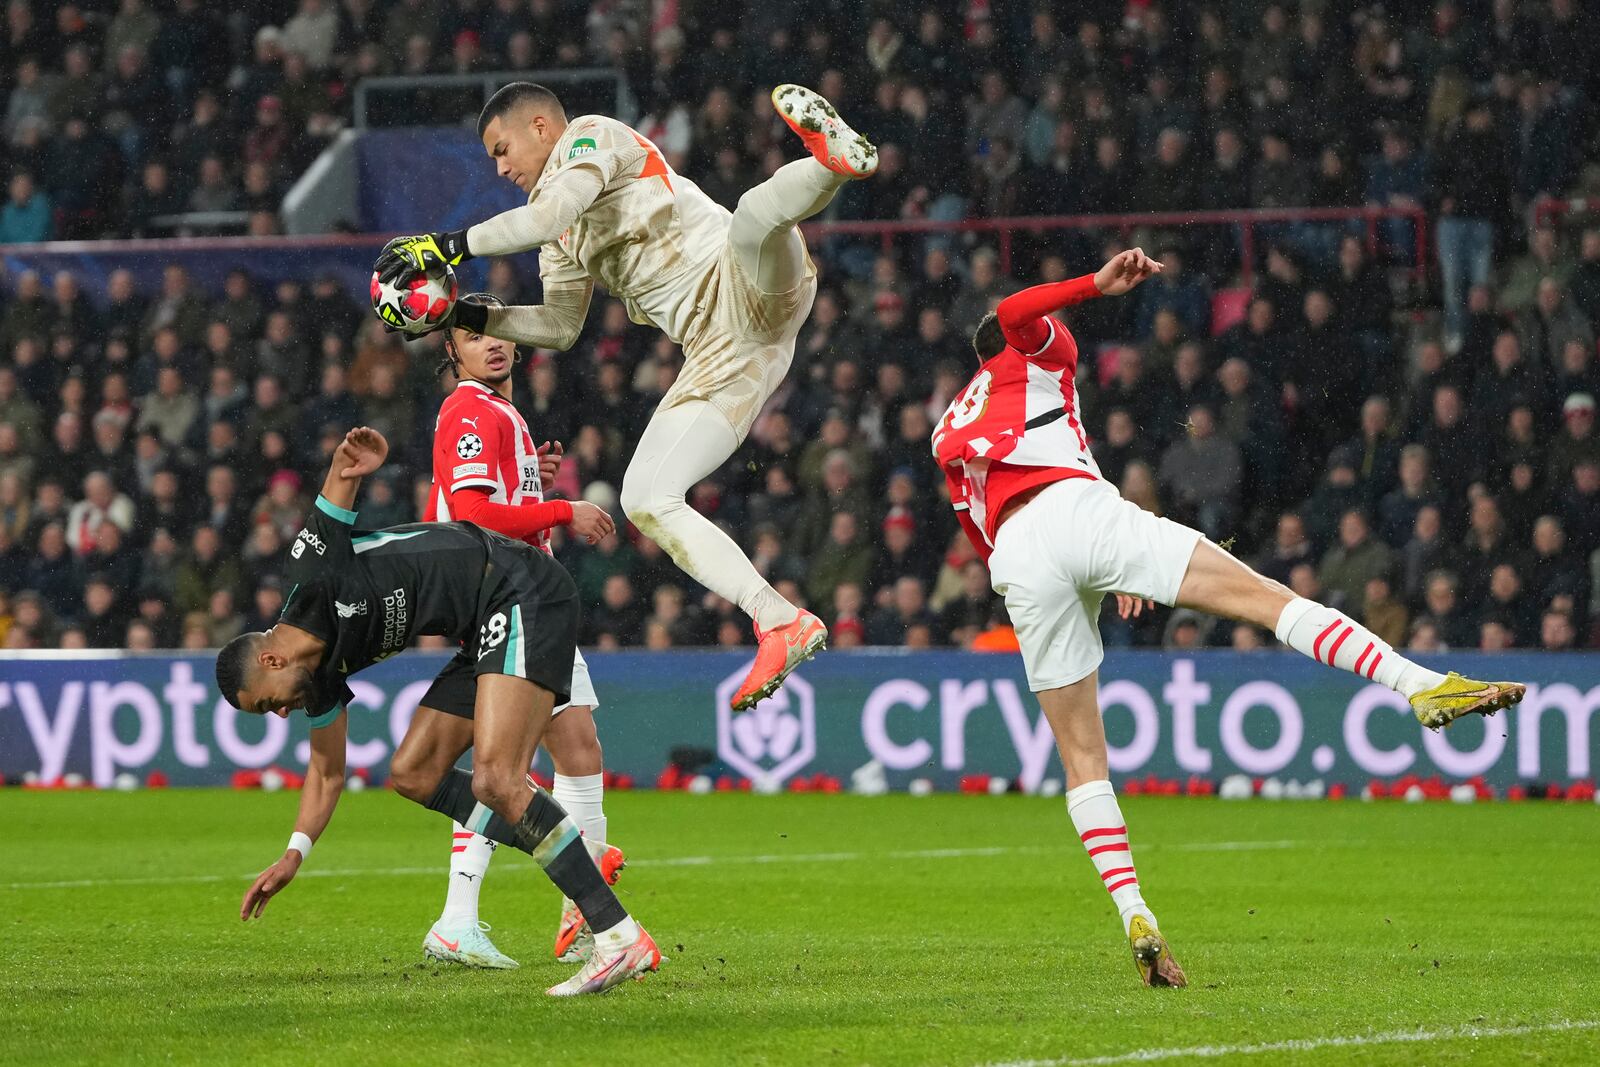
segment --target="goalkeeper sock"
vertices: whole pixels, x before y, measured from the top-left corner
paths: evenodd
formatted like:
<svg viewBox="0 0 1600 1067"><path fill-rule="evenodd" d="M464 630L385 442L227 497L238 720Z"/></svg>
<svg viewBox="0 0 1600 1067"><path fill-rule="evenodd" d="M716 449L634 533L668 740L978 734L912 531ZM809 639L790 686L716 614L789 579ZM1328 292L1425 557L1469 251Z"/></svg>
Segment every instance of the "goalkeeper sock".
<svg viewBox="0 0 1600 1067"><path fill-rule="evenodd" d="M1152 925L1160 926L1142 896L1132 858L1127 828L1111 784L1108 780L1096 780L1079 785L1066 793L1066 802L1069 816L1118 911L1127 935L1133 915L1143 915Z"/></svg>
<svg viewBox="0 0 1600 1067"><path fill-rule="evenodd" d="M573 819L582 834L589 842L606 841L607 821L603 808L604 790L604 774L569 776L555 773L551 794Z"/></svg>
<svg viewBox="0 0 1600 1067"><path fill-rule="evenodd" d="M1326 665L1354 673L1392 689L1409 699L1418 693L1442 683L1445 675L1427 669L1402 656L1370 630L1343 613L1304 598L1295 598L1283 610L1275 628L1278 641Z"/></svg>
<svg viewBox="0 0 1600 1067"><path fill-rule="evenodd" d="M627 913L601 875L571 819L553 798L535 786L531 803L517 823L512 824L476 800L471 788L471 773L458 769L450 770L425 806L446 814L472 831L502 844L508 844L531 855L560 890L579 905L596 934L617 925L627 918Z"/></svg>
<svg viewBox="0 0 1600 1067"><path fill-rule="evenodd" d="M476 921L478 917L479 897L484 876L497 843L467 829L457 821L453 826L448 892L441 920L457 920Z"/></svg>

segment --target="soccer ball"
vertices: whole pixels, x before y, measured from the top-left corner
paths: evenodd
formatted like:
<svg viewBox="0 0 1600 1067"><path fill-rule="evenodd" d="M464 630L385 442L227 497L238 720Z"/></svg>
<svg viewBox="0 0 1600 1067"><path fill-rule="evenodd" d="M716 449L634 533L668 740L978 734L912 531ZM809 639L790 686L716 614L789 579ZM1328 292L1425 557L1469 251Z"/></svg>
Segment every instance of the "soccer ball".
<svg viewBox="0 0 1600 1067"><path fill-rule="evenodd" d="M380 320L408 334L421 334L439 325L450 313L457 299L458 286L455 274L449 264L426 271L411 271L390 282L381 281L376 271L372 274L370 292L373 308Z"/></svg>

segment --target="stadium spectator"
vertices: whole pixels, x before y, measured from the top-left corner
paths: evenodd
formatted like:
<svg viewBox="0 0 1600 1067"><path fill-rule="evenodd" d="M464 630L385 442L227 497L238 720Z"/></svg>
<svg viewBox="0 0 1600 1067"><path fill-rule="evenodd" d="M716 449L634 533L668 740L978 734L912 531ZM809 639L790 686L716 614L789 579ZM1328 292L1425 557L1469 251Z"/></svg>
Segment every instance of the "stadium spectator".
<svg viewBox="0 0 1600 1067"><path fill-rule="evenodd" d="M1359 617L1364 611L1367 582L1376 578L1388 578L1393 566L1393 556L1388 547L1371 535L1367 514L1358 509L1352 509L1340 517L1338 542L1323 558L1317 575L1328 596L1328 601Z"/></svg>
<svg viewBox="0 0 1600 1067"><path fill-rule="evenodd" d="M26 171L18 171L12 175L8 187L8 200L0 211L0 244L14 244L40 242L50 240L53 232L53 212L48 196L36 187L32 174Z"/></svg>
<svg viewBox="0 0 1600 1067"><path fill-rule="evenodd" d="M1376 575L1368 579L1365 585L1361 618L1364 625L1394 647L1404 647L1408 630L1408 613L1404 605L1393 597L1390 578L1385 575Z"/></svg>
<svg viewBox="0 0 1600 1067"><path fill-rule="evenodd" d="M1454 563L1454 554L1446 543L1440 507L1426 504L1418 509L1410 536L1401 550L1400 562L1402 578L1401 587L1406 601L1414 605L1422 603L1428 576L1438 571L1446 570Z"/></svg>
<svg viewBox="0 0 1600 1067"><path fill-rule="evenodd" d="M915 645L912 632L922 627L930 638L939 621L927 609L923 583L915 577L906 576L897 579L890 589L886 602L870 614L866 626L866 640L868 644L894 646Z"/></svg>
<svg viewBox="0 0 1600 1067"><path fill-rule="evenodd" d="M1214 540L1225 540L1229 535L1229 527L1236 513L1243 472L1239 450L1232 442L1216 434L1215 418L1211 410L1198 405L1188 413L1187 433L1174 442L1163 455L1160 470L1160 488L1182 513L1192 518L1195 526Z"/></svg>

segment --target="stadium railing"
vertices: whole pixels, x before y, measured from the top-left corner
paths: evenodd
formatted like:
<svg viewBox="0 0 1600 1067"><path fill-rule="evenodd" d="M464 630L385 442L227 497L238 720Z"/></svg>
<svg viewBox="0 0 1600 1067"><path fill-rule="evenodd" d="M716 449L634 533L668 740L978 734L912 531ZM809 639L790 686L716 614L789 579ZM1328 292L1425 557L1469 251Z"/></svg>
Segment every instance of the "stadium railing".
<svg viewBox="0 0 1600 1067"><path fill-rule="evenodd" d="M1557 225L1572 217L1580 217L1592 220L1594 216L1600 215L1600 198L1584 197L1559 198L1555 197L1542 197L1535 201L1532 208L1533 221L1535 226L1547 224Z"/></svg>
<svg viewBox="0 0 1600 1067"><path fill-rule="evenodd" d="M1193 211L1010 217L959 221L907 220L827 222L808 223L803 228L808 237L849 236L877 237L883 252L892 252L898 239L944 234L993 234L1001 272L1010 272L1017 234L1038 235L1068 231L1087 233L1116 232L1127 240L1140 230L1201 226L1238 228L1240 275L1247 285L1253 277L1260 255L1262 227L1284 227L1299 224L1359 224L1370 254L1377 254L1384 246L1382 224L1392 219L1412 227L1406 257L1415 278L1425 274L1428 266L1429 220L1423 209L1365 206L1344 208L1297 208L1230 211Z"/></svg>
<svg viewBox="0 0 1600 1067"><path fill-rule="evenodd" d="M174 262L184 264L202 287L219 293L228 272L243 265L265 284L293 277L303 281L328 270L340 276L355 299L366 300L372 259L388 234L330 234L247 238L156 239L96 242L90 241L0 246L0 268L12 274L31 268L47 275L63 269L77 271L89 295L103 299L105 278L117 267L132 268L141 286L153 292L163 267ZM1118 233L1129 239L1139 231L1189 226L1224 226L1238 229L1240 270L1247 285L1261 261L1262 227L1302 223L1359 226L1372 253L1384 248L1383 223L1396 220L1412 228L1407 268L1419 275L1428 268L1429 222L1423 210L1358 207L1018 217L943 222L937 221L834 221L809 223L801 228L813 243L835 236L876 239L883 251L892 251L899 242L919 237L970 234L993 238L1002 271L1010 270L1018 235ZM478 284L483 262L468 263L466 282Z"/></svg>

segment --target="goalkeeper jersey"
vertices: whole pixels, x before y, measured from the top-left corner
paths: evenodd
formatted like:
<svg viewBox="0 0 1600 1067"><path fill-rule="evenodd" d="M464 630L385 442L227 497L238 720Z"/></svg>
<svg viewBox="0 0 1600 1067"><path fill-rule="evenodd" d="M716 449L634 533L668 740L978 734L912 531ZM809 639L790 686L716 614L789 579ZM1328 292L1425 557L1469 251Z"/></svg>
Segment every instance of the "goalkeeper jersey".
<svg viewBox="0 0 1600 1067"><path fill-rule="evenodd" d="M658 328L683 344L707 271L725 247L732 213L711 200L695 183L673 171L655 144L620 121L596 114L575 117L557 141L529 199L533 201L557 175L575 166L597 169L605 183L601 194L558 239L540 248L540 273L544 283L579 282L592 278L623 302L632 321Z"/></svg>

